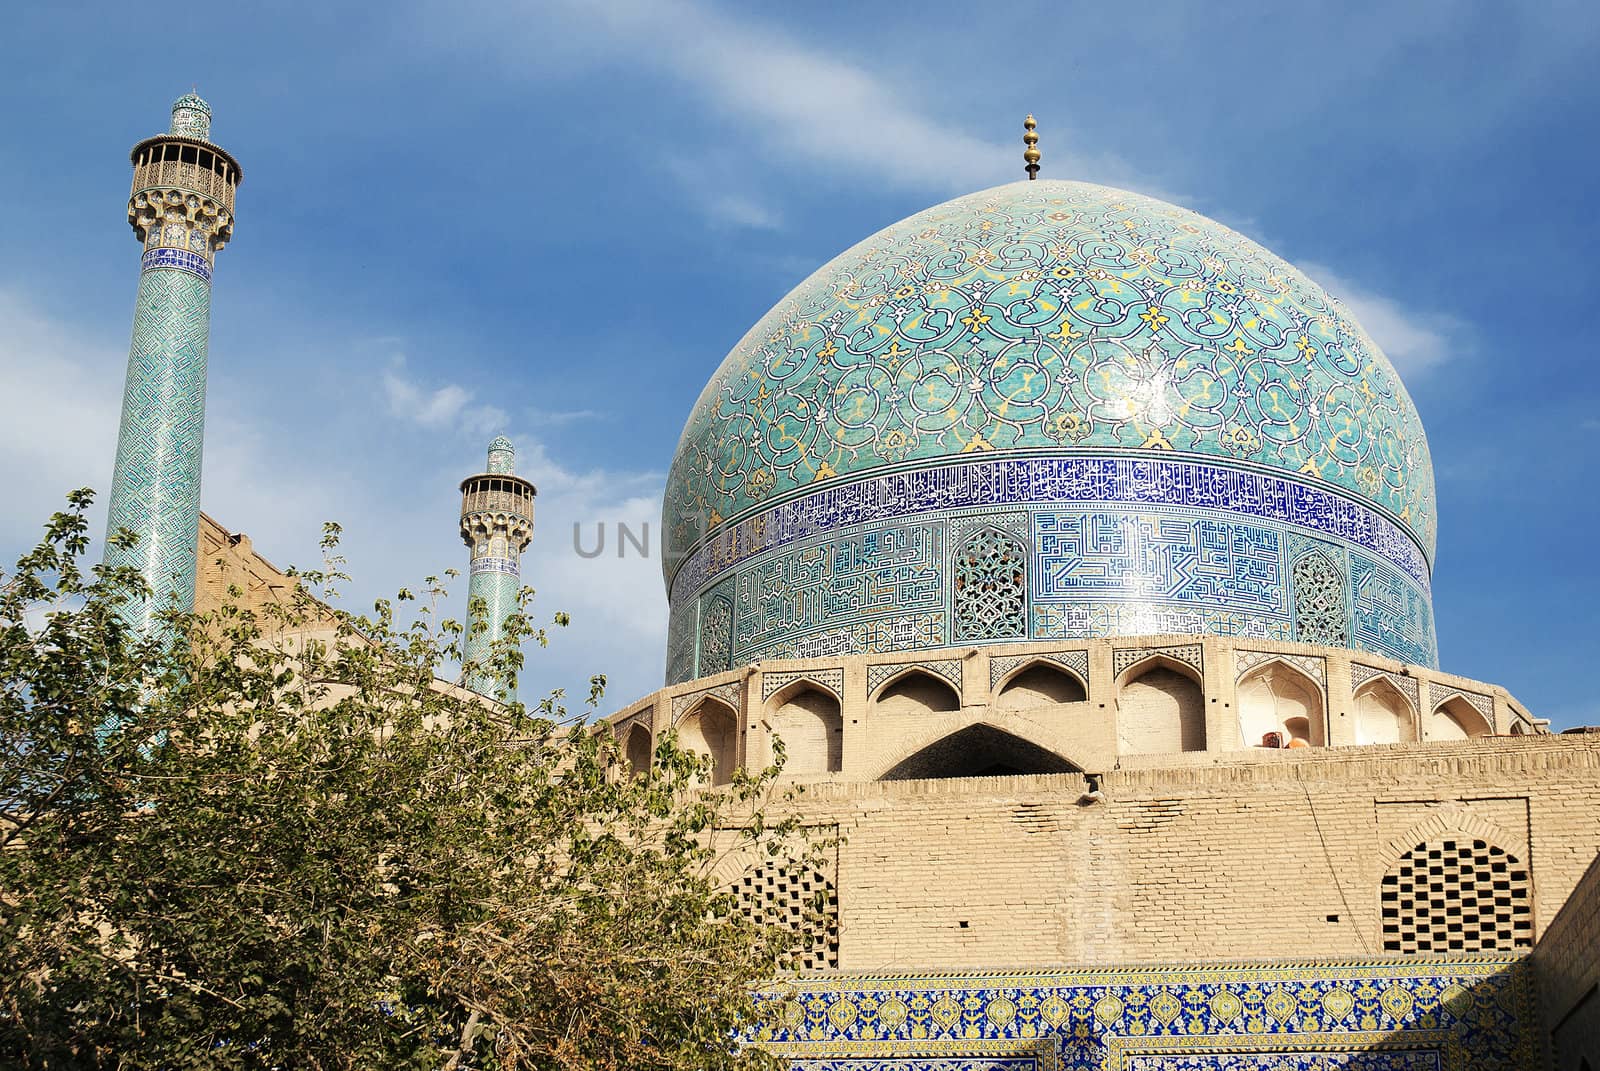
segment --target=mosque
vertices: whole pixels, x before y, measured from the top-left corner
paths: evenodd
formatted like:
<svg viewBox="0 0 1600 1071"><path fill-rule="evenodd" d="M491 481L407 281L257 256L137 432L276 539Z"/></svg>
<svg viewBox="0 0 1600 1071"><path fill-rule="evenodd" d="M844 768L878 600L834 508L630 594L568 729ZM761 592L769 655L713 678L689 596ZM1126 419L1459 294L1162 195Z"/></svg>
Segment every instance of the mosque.
<svg viewBox="0 0 1600 1071"><path fill-rule="evenodd" d="M885 228L820 268L754 325L709 377L673 457L662 510L670 619L665 686L606 720L639 776L667 730L711 758L717 783L784 750L805 824L839 838L823 865L730 857L720 873L752 914L796 927L796 975L761 994L776 1013L754 1040L805 1071L1433 1071L1600 1068L1600 733L1555 734L1502 687L1441 670L1430 595L1437 517L1429 448L1417 410L1389 360L1339 303L1294 267L1220 223L1136 193L1042 178L1033 118L1025 124L1026 179L940 204ZM170 131L136 145L129 217L144 250L110 520L143 535L126 562L178 585L142 610L213 603L230 581L261 600L289 581L249 545L198 510L209 291L215 254L231 236L239 164L210 140L208 106L189 95L176 102ZM535 492L498 439L484 471L464 481L461 531L493 626L511 603L532 529Z"/></svg>

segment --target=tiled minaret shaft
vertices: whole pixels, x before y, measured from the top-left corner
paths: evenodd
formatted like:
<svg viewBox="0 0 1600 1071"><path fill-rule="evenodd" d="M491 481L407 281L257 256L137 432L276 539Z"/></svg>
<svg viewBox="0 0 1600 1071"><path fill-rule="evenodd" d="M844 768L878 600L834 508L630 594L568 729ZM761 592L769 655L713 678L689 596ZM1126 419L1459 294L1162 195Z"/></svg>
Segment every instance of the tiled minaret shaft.
<svg viewBox="0 0 1600 1071"><path fill-rule="evenodd" d="M514 474L514 448L509 438L497 437L489 445L486 471L462 481L461 537L470 549L469 600L483 600L486 628L467 638L463 658L481 665L489 658L491 645L503 635L504 620L518 609L517 597L520 589L520 557L532 538L535 485ZM509 702L515 700L515 689L486 671L470 673L465 683L471 690Z"/></svg>
<svg viewBox="0 0 1600 1071"><path fill-rule="evenodd" d="M165 609L191 610L194 599L209 324L210 285L215 254L232 238L235 196L242 174L235 158L209 141L210 108L192 93L174 102L169 132L140 141L131 152L134 173L127 218L144 249L126 379L117 455L109 503L108 534L126 528L139 537L133 548L108 548L106 564L136 567L151 587L152 598L125 607L124 615L137 630L149 635Z"/></svg>

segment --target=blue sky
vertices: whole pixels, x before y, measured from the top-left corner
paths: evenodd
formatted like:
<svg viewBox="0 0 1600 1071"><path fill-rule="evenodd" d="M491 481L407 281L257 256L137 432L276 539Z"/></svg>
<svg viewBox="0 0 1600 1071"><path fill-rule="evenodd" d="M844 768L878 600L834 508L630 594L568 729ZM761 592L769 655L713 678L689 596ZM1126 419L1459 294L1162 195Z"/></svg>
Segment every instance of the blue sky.
<svg viewBox="0 0 1600 1071"><path fill-rule="evenodd" d="M617 706L659 684L666 615L657 560L574 555L572 523L656 525L662 479L687 413L705 380L750 324L818 265L875 230L949 196L1020 177L1020 118L1037 114L1047 176L1103 181L1176 201L1239 229L1303 268L1344 300L1399 367L1427 425L1439 482L1440 532L1434 594L1444 669L1502 684L1557 728L1600 721L1586 678L1600 625L1593 445L1600 433L1600 369L1591 332L1596 300L1600 7L1583 3L1075 4L721 5L697 0L397 3L212 5L186 25L134 5L58 2L11 11L0 50L7 104L0 126L0 179L13 194L0 257L0 552L11 561L70 486L108 487L139 252L124 219L130 145L165 128L170 100L194 85L214 106L213 134L244 166L235 241L219 257L214 291L204 508L279 564L312 562L322 519L343 521L359 597L370 598L466 560L455 530L458 479L481 466L488 437L509 433L540 492L536 538L523 570L546 610L569 609L575 624L531 660L525 695L607 671Z"/></svg>

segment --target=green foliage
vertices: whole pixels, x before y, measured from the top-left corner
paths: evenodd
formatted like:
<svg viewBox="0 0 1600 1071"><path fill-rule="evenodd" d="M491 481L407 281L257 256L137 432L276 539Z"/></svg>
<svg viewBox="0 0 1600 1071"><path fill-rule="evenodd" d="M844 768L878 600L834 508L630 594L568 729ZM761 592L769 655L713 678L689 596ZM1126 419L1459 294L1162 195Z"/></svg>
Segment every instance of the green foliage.
<svg viewBox="0 0 1600 1071"><path fill-rule="evenodd" d="M0 1066L11 1068L486 1068L726 1068L768 1065L769 1058L731 1041L755 1012L750 987L778 975L793 935L743 918L713 870L726 853L806 854L806 831L768 816L777 768L745 775L715 794L696 790L708 763L662 740L651 777L630 777L611 737L566 714L558 692L533 708L493 705L435 677L458 659L466 627L439 616L440 582L395 600L414 603L414 621L401 625L387 600L363 616L337 609L337 527L327 530L327 562L279 605L171 618L173 641L142 639L124 627L117 606L142 590L132 572L81 568L89 492L76 492L0 590ZM520 666L519 644L544 633L517 614L490 668L507 675Z"/></svg>

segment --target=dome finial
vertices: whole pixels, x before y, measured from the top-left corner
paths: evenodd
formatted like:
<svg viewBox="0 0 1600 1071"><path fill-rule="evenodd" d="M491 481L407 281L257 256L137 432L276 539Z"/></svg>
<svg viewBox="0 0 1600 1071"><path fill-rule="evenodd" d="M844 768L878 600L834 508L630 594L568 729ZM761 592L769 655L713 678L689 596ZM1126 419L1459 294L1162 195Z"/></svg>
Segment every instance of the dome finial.
<svg viewBox="0 0 1600 1071"><path fill-rule="evenodd" d="M510 439L502 435L496 437L489 443L488 450L487 472L495 474L514 474L514 459L515 455L514 446Z"/></svg>
<svg viewBox="0 0 1600 1071"><path fill-rule="evenodd" d="M209 106L194 90L178 98L172 105L169 133L192 138L203 141L209 141L211 113Z"/></svg>
<svg viewBox="0 0 1600 1071"><path fill-rule="evenodd" d="M1024 157L1029 180L1035 180L1040 169L1041 154L1037 146L1039 137L1035 129L1037 124L1034 117L1030 112L1025 119L1024 124L1025 131L1023 139L1026 146Z"/></svg>

